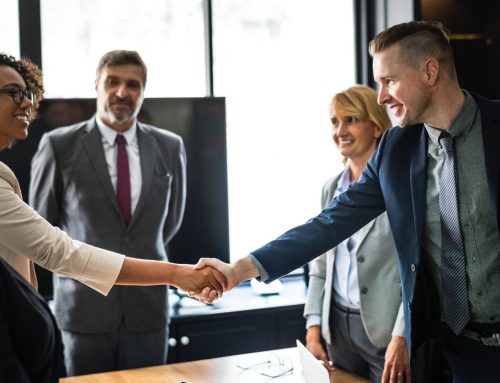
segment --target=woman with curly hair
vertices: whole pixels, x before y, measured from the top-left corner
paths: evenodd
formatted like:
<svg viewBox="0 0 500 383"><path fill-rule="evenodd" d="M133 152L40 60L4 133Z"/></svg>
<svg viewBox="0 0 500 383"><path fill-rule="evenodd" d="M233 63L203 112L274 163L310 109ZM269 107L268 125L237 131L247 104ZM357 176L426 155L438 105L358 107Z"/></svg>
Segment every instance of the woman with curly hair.
<svg viewBox="0 0 500 383"><path fill-rule="evenodd" d="M43 80L41 71L36 65L27 59L16 60L14 57L3 54L0 54L0 71L2 78L14 80L23 80L18 83L14 83L0 89L0 94L10 95L15 105L22 106L28 99L31 105L21 113L15 113L13 121L8 121L7 117L8 109L14 106L4 102L0 106L0 110L2 121L0 128L0 150L6 147L10 147L16 140L25 139L27 136L27 127L29 123L35 116L38 107L43 95ZM24 89L20 88L21 82L25 84ZM25 123L19 124L19 120L24 120Z"/></svg>
<svg viewBox="0 0 500 383"><path fill-rule="evenodd" d="M39 216L34 210L22 201L19 185L13 172L0 161L0 382L32 382L49 383L56 382L63 373L62 352L60 334L55 321L45 301L36 291L37 282L33 262L53 271L76 279L106 296L114 284L129 285L151 285L170 284L186 291L200 291L209 286L213 297L222 292L225 281L221 274L212 269L196 270L190 265L179 265L166 262L131 258L74 240ZM37 107L43 95L43 84L41 70L27 59L17 60L11 56L0 54L0 150L10 147L15 141L25 139L28 133L28 127L35 115Z"/></svg>

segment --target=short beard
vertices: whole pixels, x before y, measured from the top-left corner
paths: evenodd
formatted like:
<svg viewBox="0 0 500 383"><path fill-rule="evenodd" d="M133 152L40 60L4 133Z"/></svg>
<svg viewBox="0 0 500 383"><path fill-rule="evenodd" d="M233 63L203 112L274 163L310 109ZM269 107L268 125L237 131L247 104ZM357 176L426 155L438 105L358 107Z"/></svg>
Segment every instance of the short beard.
<svg viewBox="0 0 500 383"><path fill-rule="evenodd" d="M112 120L111 118L112 123L115 123L121 125L125 124L129 122L133 119L133 116L131 115L127 115L121 118L118 118L116 115L112 114L113 118Z"/></svg>
<svg viewBox="0 0 500 383"><path fill-rule="evenodd" d="M108 109L106 114L107 114L109 121L113 124L122 125L126 125L130 123L134 120L134 114L126 114L118 115L118 116L110 109Z"/></svg>

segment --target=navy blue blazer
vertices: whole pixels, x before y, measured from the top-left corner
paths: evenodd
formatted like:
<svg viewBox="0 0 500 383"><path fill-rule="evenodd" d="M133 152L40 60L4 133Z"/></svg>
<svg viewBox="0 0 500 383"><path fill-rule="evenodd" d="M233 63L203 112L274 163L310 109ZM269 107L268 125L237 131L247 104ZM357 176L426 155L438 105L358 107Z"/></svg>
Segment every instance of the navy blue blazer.
<svg viewBox="0 0 500 383"><path fill-rule="evenodd" d="M401 276L407 343L412 354L425 339L437 334L439 322L439 305L430 274L425 270L428 266L426 260L422 255L426 205L426 180L427 134L422 123L404 128L396 127L387 131L383 136L377 150L371 159L358 183L354 183L347 191L336 198L317 216L306 223L288 231L275 240L252 253L267 271L271 281L297 268L336 246L383 212L387 212L396 245ZM481 116L484 151L489 192L500 231L499 189L500 177L500 101L490 101L474 94Z"/></svg>

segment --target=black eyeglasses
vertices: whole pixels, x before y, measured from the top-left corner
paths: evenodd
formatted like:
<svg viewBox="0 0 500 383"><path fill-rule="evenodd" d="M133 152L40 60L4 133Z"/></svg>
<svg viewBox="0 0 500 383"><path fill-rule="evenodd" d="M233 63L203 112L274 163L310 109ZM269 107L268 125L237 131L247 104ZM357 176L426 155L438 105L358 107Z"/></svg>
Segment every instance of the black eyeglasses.
<svg viewBox="0 0 500 383"><path fill-rule="evenodd" d="M30 91L26 89L22 90L18 88L0 88L0 94L9 94L12 98L15 103L19 105L23 104L24 98L26 98L33 104L34 104L36 100L36 96Z"/></svg>

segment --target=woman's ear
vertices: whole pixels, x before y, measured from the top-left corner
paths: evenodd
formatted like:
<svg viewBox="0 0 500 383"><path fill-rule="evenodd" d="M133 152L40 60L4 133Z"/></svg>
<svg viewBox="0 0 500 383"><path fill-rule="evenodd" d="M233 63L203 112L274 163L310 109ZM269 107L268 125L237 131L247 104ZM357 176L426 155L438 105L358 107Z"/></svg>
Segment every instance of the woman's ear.
<svg viewBox="0 0 500 383"><path fill-rule="evenodd" d="M374 123L373 124L375 130L374 133L374 137L378 140L382 136L383 132L383 131L379 126Z"/></svg>

